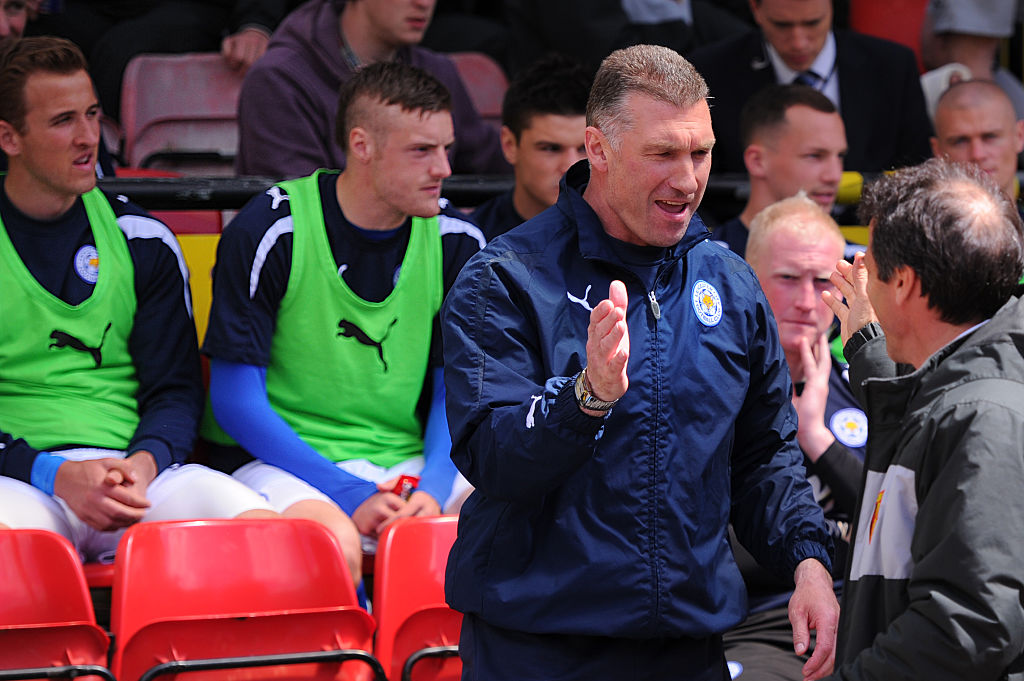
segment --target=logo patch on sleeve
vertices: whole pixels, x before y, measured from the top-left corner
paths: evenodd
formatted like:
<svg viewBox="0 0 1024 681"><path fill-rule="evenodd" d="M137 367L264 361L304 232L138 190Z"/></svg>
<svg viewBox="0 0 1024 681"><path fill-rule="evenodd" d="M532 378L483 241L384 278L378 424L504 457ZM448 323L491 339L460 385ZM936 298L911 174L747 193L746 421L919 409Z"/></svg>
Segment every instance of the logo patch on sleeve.
<svg viewBox="0 0 1024 681"><path fill-rule="evenodd" d="M694 285L692 295L692 305L698 319L706 326L712 327L720 322L722 315L722 303L720 295L713 285L703 280L698 280Z"/></svg>
<svg viewBox="0 0 1024 681"><path fill-rule="evenodd" d="M76 252L74 260L74 265L76 273L82 280L89 284L95 284L98 279L99 260L97 248L92 245L84 245Z"/></svg>

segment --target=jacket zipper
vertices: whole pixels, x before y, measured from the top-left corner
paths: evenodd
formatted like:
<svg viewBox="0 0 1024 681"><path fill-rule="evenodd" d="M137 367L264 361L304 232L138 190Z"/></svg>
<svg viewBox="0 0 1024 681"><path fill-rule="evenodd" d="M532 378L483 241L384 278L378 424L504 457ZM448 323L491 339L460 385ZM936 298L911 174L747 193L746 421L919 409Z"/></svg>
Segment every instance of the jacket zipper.
<svg viewBox="0 0 1024 681"><path fill-rule="evenodd" d="M661 315L660 306L656 298L654 290L653 289L649 292L648 296L652 313L656 321L661 319Z"/></svg>

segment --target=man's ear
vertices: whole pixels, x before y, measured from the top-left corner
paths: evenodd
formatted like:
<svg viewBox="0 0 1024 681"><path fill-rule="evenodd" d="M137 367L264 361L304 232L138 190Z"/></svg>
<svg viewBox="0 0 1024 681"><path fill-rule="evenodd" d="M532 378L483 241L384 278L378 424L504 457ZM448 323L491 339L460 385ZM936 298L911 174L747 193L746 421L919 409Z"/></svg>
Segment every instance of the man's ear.
<svg viewBox="0 0 1024 681"><path fill-rule="evenodd" d="M373 158L375 141L372 134L365 128L358 126L354 126L349 132L347 156L351 157L365 163Z"/></svg>
<svg viewBox="0 0 1024 681"><path fill-rule="evenodd" d="M892 286L894 301L897 305L902 307L911 303L916 299L922 297L920 279L915 271L909 265L902 265L894 270L890 281Z"/></svg>
<svg viewBox="0 0 1024 681"><path fill-rule="evenodd" d="M519 144L513 131L507 126L502 126L500 133L500 142L502 151L505 158L509 164L514 166L517 161Z"/></svg>
<svg viewBox="0 0 1024 681"><path fill-rule="evenodd" d="M761 144L753 143L746 147L744 151L743 158L748 174L752 177L763 178L767 174L765 149Z"/></svg>
<svg viewBox="0 0 1024 681"><path fill-rule="evenodd" d="M596 127L592 126L588 126L585 131L585 146L588 159L593 170L601 172L607 172L608 166L608 154L611 149L609 141L606 135Z"/></svg>
<svg viewBox="0 0 1024 681"><path fill-rule="evenodd" d="M939 142L939 138L933 135L930 139L930 143L933 157L938 158L944 155L940 152Z"/></svg>
<svg viewBox="0 0 1024 681"><path fill-rule="evenodd" d="M21 136L11 123L4 120L0 120L0 148L8 157L21 155Z"/></svg>
<svg viewBox="0 0 1024 681"><path fill-rule="evenodd" d="M749 6L751 13L751 15L754 19L756 24L759 26L761 25L761 21L760 8L761 0L749 0Z"/></svg>

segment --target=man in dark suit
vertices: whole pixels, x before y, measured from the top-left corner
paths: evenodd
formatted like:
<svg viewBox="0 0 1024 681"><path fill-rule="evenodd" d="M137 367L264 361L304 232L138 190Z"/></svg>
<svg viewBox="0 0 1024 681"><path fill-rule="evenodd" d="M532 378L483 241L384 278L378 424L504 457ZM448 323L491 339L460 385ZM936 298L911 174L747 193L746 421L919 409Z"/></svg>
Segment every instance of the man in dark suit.
<svg viewBox="0 0 1024 681"><path fill-rule="evenodd" d="M714 171L719 172L744 172L743 149L739 133L739 119L742 106L750 96L767 85L800 82L813 86L834 101L844 120L849 148L845 163L846 170L877 171L922 161L930 156L929 137L931 131L914 57L909 49L891 42L851 32L832 30L832 0L749 0L759 29L710 45L693 53L692 60L707 82L711 91L714 129L716 138Z"/></svg>

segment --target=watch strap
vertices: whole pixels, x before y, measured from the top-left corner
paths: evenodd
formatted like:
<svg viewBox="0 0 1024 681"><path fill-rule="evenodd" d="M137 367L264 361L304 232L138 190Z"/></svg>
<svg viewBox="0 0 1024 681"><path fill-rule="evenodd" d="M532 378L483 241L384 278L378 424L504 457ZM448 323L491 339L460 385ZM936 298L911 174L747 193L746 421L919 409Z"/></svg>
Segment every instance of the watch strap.
<svg viewBox="0 0 1024 681"><path fill-rule="evenodd" d="M590 383L587 377L587 371L585 367L577 376L575 382L575 393L578 404L582 408L595 411L608 411L616 404L618 400L608 401L601 400L594 396Z"/></svg>

